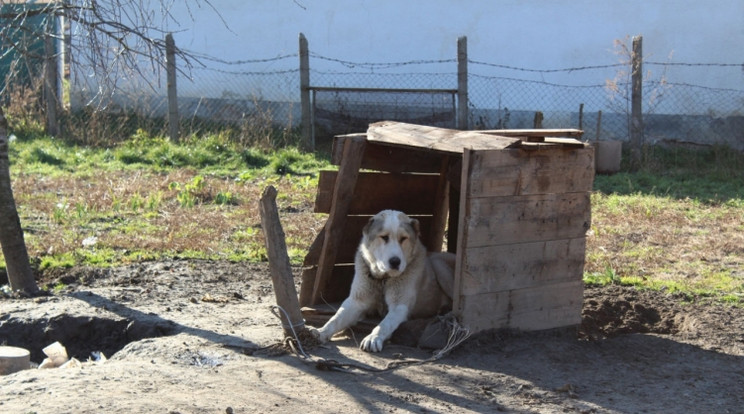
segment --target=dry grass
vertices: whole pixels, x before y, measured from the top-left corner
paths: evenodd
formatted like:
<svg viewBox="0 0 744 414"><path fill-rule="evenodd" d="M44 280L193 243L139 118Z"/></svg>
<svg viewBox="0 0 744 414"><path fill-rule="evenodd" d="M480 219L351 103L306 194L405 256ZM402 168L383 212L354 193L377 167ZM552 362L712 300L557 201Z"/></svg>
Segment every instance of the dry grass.
<svg viewBox="0 0 744 414"><path fill-rule="evenodd" d="M588 238L586 272L601 274L610 270L618 279L627 283L646 284L659 287L706 293L716 290L744 294L742 282L744 278L744 213L740 207L729 207L725 205L707 205L688 199L679 200L655 197L607 195L596 192L593 196L593 225Z"/></svg>
<svg viewBox="0 0 744 414"><path fill-rule="evenodd" d="M222 177L204 177L201 189L194 192L195 206L185 207L177 200L184 183L191 183L199 174L193 169L181 169L166 173L135 171L100 172L94 176L85 177L24 175L15 180L14 189L21 210L29 252L32 257L80 255L83 240L92 236L97 237L97 245L111 250L110 263L164 255L171 256L198 256L215 258L261 260L265 258L259 229L258 202L263 186L262 181L244 182ZM312 212L312 206L307 196L297 197L297 180L287 177L275 177L272 181L281 194L277 202L283 211L290 250L294 253L293 260L300 261L299 251L306 249L306 240L312 240L322 222ZM214 203L218 193L230 193L230 202L220 205ZM173 183L181 183L181 189L174 188Z"/></svg>

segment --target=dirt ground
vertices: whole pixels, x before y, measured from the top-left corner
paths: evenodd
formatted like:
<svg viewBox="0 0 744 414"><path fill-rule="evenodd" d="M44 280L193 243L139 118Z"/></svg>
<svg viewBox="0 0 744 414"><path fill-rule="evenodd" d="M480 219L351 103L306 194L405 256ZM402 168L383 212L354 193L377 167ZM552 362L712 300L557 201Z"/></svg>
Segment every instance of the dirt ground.
<svg viewBox="0 0 744 414"><path fill-rule="evenodd" d="M103 352L109 359L104 362L86 362L80 368L31 369L0 377L0 413L284 413L414 412L419 413L486 412L545 413L744 413L744 309L710 304L691 304L671 295L615 286L586 289L581 329L533 333L499 331L476 334L439 361L404 365L380 373L358 368L385 368L390 362L431 357L431 351L390 343L379 355L360 352L352 335L308 350L309 359L292 354L277 355L273 346L283 338L280 321L272 312L274 297L267 266L203 261L172 261L140 264L107 270L73 269L55 276L69 286L53 296L30 299L0 298L0 343L31 349L33 362L42 362L41 348L56 340L66 346L70 354L85 362L93 351ZM342 370L321 370L321 359L352 365Z"/></svg>

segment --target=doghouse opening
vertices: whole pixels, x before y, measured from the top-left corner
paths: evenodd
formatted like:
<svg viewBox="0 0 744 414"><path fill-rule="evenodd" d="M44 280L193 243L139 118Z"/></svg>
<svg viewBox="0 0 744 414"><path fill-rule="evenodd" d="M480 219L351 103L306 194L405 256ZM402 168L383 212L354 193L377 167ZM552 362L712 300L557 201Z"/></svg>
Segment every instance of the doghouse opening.
<svg viewBox="0 0 744 414"><path fill-rule="evenodd" d="M590 194L594 178L593 148L574 138L582 136L579 130L528 130L460 131L385 121L370 125L366 133L337 136L331 159L340 169L321 173L315 207L316 212L329 214L325 226L311 246L303 264L300 304L309 323L321 323L334 313L333 307L348 296L354 271L353 260L364 226L370 217L384 209L399 210L420 220L422 240L429 251L445 250L457 254L453 310L473 331L502 327L532 330L580 324L585 235L590 219Z"/></svg>

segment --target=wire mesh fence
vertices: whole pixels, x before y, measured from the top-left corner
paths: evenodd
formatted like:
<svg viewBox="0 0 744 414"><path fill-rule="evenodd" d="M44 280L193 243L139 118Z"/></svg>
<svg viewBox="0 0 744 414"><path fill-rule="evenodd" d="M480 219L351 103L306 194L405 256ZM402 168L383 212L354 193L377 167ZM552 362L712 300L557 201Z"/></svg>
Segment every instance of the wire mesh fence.
<svg viewBox="0 0 744 414"><path fill-rule="evenodd" d="M364 131L366 123L387 118L436 126L454 127L455 112L462 104L468 107L468 129L531 128L535 126L535 113L541 112L543 128L581 128L587 140L603 139L628 140L630 119L630 64L613 62L603 65L550 69L523 68L468 59L467 85L468 103L455 100L458 87L458 61L454 59L398 62L353 62L310 53L310 84L316 132L329 134ZM241 128L251 123L268 122L288 130L295 129L301 122L299 53L272 58L230 61L201 56L198 64L180 71L178 77L178 105L182 134L194 133L215 126ZM743 65L659 62L644 62L643 96L643 134L645 143L686 142L704 145L723 144L744 151L744 86ZM167 109L165 84L149 90L139 85L123 85L107 105L121 111L137 111L146 116L165 116ZM706 72L699 85L683 81L690 78L689 71ZM76 102L83 106L91 99L82 97ZM87 94L99 92L89 88ZM722 84L736 87L718 87Z"/></svg>

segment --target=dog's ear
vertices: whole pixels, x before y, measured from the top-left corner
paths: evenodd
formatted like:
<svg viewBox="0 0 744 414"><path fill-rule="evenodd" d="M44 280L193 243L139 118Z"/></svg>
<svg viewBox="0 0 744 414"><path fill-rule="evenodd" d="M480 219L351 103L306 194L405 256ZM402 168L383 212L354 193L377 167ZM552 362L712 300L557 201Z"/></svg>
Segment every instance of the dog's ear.
<svg viewBox="0 0 744 414"><path fill-rule="evenodd" d="M369 233L370 228L371 228L375 221L375 216L374 216L370 218L365 226L364 225L363 231L363 235L368 235Z"/></svg>
<svg viewBox="0 0 744 414"><path fill-rule="evenodd" d="M417 238L420 238L420 224L418 220L414 218L410 218L410 223L412 227Z"/></svg>

